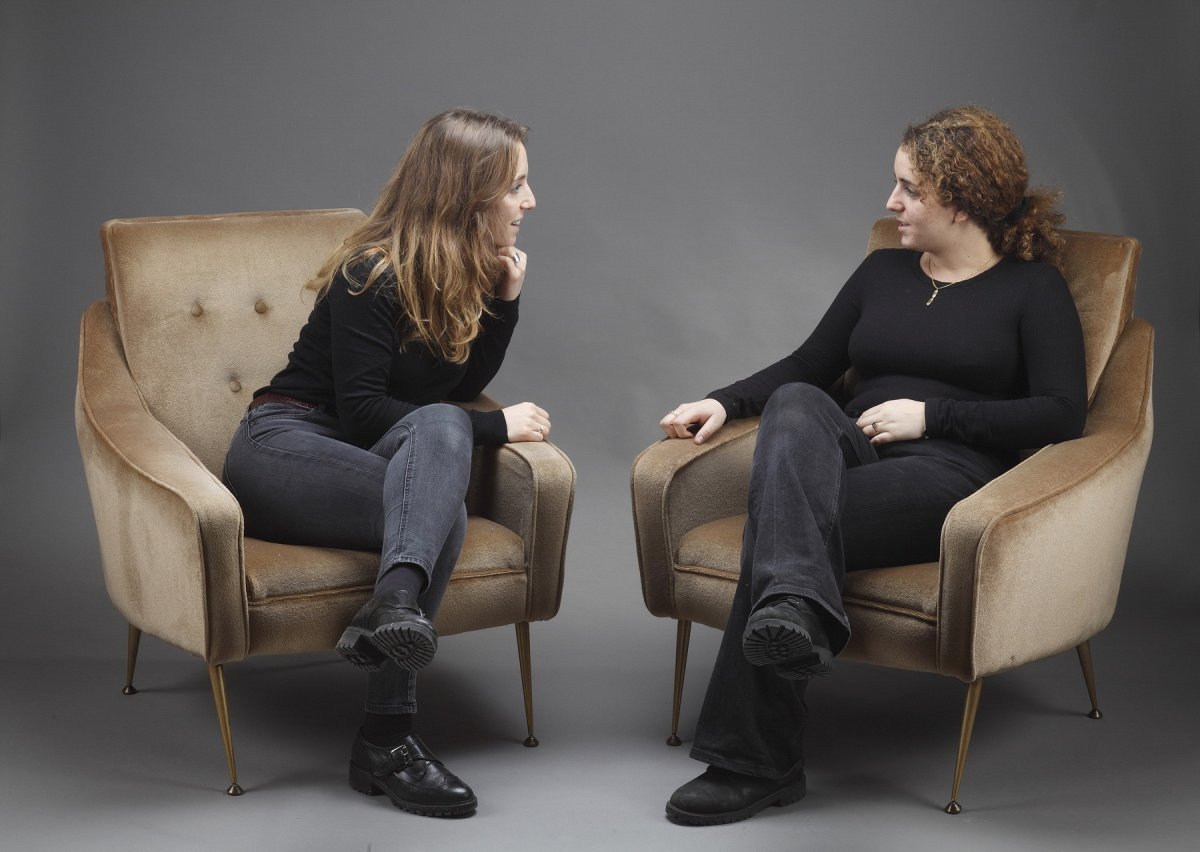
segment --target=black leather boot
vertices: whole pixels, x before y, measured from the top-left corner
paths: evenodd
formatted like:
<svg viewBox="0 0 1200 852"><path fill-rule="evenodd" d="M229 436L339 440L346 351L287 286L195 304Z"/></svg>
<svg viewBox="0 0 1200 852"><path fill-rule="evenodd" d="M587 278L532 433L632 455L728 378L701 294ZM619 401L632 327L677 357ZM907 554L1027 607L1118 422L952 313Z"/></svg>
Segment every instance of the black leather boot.
<svg viewBox="0 0 1200 852"><path fill-rule="evenodd" d="M396 591L371 598L358 612L337 643L337 651L351 663L367 671L378 671L389 658L402 668L415 671L431 663L437 648L437 633L431 621L425 616L407 591Z"/></svg>
<svg viewBox="0 0 1200 852"><path fill-rule="evenodd" d="M776 673L788 679L800 679L825 675L831 672L833 657L828 639L818 614L813 607L801 598L789 596L768 602L750 615L743 637L743 652L748 662L758 666L774 664Z"/></svg>
<svg viewBox="0 0 1200 852"><path fill-rule="evenodd" d="M730 823L746 819L769 806L781 806L794 803L806 795L806 781L803 771L797 771L777 780L746 775L710 765L704 773L676 790L666 805L668 819L681 824L703 826Z"/></svg>
<svg viewBox="0 0 1200 852"><path fill-rule="evenodd" d="M397 808L421 815L440 817L458 817L472 815L477 809L477 797L467 785L446 768L415 734L408 734L399 745L389 748L373 745L365 739L360 731L353 744L349 768L349 783L354 790L371 796L385 794Z"/></svg>

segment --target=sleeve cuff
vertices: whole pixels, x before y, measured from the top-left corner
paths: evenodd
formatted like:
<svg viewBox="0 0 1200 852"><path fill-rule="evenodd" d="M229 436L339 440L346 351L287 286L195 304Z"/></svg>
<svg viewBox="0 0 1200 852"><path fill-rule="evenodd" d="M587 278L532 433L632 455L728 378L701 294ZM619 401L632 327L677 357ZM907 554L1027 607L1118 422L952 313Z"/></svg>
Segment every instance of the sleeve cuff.
<svg viewBox="0 0 1200 852"><path fill-rule="evenodd" d="M507 425L502 410L486 411L468 410L473 425L474 443L478 446L497 446L507 443Z"/></svg>

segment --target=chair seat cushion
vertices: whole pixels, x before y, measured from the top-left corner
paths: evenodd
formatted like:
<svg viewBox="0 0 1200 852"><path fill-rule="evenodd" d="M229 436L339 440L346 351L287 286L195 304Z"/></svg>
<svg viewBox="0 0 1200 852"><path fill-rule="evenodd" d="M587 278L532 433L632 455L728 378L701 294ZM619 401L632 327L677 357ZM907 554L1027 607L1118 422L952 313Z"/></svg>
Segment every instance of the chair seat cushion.
<svg viewBox="0 0 1200 852"><path fill-rule="evenodd" d="M940 576L938 562L848 572L843 595L847 607L858 606L882 610L936 624ZM696 527L681 538L677 571L736 581L739 569L742 534L746 519L744 514L724 518Z"/></svg>
<svg viewBox="0 0 1200 852"><path fill-rule="evenodd" d="M251 605L276 598L311 595L344 590L369 589L373 586L379 567L379 553L281 544L246 537L244 541L247 596ZM478 516L469 516L465 542L453 575L455 579L525 572L524 542L517 534L499 524Z"/></svg>

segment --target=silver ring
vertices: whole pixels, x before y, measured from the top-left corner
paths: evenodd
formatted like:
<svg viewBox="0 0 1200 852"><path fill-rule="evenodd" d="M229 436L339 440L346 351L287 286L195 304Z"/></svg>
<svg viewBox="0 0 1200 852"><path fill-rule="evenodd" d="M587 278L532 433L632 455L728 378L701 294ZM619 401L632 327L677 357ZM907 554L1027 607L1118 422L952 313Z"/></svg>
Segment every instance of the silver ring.
<svg viewBox="0 0 1200 852"><path fill-rule="evenodd" d="M873 434L878 435L880 431L879 429L878 422L872 422L871 425L873 430Z"/></svg>
<svg viewBox="0 0 1200 852"><path fill-rule="evenodd" d="M515 253L511 256L514 262L519 264L520 260L520 256L519 252L513 252Z"/></svg>

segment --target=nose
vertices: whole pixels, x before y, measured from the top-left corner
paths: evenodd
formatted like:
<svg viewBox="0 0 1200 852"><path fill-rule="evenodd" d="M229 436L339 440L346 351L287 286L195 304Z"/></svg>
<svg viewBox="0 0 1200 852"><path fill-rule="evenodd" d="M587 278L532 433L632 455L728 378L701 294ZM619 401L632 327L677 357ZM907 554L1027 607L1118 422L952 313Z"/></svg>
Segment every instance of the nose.
<svg viewBox="0 0 1200 852"><path fill-rule="evenodd" d="M526 199L521 204L522 209L527 210L533 210L536 206L536 199L531 188L527 186L528 194Z"/></svg>
<svg viewBox="0 0 1200 852"><path fill-rule="evenodd" d="M884 208L897 213L904 209L900 197L901 190L899 186L895 186L890 194Z"/></svg>

